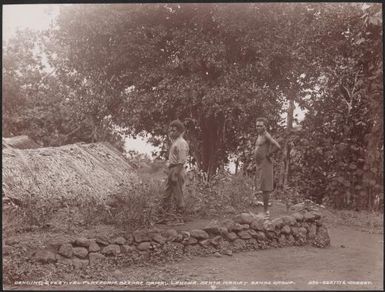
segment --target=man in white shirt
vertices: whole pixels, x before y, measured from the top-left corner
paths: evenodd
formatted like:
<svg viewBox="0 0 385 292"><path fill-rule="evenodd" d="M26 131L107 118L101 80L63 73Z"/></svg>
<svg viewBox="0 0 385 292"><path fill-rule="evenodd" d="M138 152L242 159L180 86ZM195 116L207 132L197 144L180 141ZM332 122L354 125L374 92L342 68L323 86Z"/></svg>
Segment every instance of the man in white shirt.
<svg viewBox="0 0 385 292"><path fill-rule="evenodd" d="M185 173L184 166L187 161L189 150L188 144L183 136L185 128L182 122L178 120L173 120L169 126L169 138L172 144L169 151L168 166L168 176L166 186L165 195L163 201L163 210L168 213L171 211L174 204L176 205L176 209L177 215L181 216L183 214L185 205L183 195L183 187L185 179Z"/></svg>

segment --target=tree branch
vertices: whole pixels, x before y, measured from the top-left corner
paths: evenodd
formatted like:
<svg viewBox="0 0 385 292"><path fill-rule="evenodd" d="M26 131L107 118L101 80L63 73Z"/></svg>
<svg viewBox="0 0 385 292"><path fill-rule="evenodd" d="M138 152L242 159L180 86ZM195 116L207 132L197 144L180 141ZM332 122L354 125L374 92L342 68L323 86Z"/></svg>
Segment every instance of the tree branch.
<svg viewBox="0 0 385 292"><path fill-rule="evenodd" d="M349 115L352 108L352 104L353 98L351 95L351 94L348 90L344 85L341 85L344 90L345 90L348 97L349 97L350 101L348 101L344 96L344 101L345 101L348 107L348 115Z"/></svg>

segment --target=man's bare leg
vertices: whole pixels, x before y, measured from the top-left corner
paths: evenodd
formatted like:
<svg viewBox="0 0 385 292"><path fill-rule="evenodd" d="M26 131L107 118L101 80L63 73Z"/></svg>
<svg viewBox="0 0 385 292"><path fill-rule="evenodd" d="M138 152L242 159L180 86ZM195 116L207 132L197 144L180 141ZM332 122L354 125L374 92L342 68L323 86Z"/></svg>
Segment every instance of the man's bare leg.
<svg viewBox="0 0 385 292"><path fill-rule="evenodd" d="M264 191L263 194L263 199L264 209L264 213L267 215L269 215L268 207L269 205L269 200L270 192L268 191Z"/></svg>

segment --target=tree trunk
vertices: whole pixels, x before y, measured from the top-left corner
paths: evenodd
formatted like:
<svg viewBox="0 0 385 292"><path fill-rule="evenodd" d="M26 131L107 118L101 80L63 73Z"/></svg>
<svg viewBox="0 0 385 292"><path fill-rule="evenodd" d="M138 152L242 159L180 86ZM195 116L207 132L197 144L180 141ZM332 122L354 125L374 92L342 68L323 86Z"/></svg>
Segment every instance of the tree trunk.
<svg viewBox="0 0 385 292"><path fill-rule="evenodd" d="M293 121L294 117L293 116L295 107L294 100L293 96L289 96L289 105L287 113L287 122L286 133L282 153L283 151L283 160L281 164L280 179L280 187L284 194L286 195L289 174L290 150L289 139L290 141L290 134L293 128Z"/></svg>
<svg viewBox="0 0 385 292"><path fill-rule="evenodd" d="M367 144L365 156L363 183L365 192L361 194L366 197L361 198L361 206L372 211L380 208L379 200L381 195L383 198L383 175L382 164L383 142L383 96L382 59L380 61L375 63L371 72L363 72L367 76L366 80L367 88L366 95L369 99L368 104L371 115L372 125L366 140Z"/></svg>
<svg viewBox="0 0 385 292"><path fill-rule="evenodd" d="M201 151L202 154L201 159L201 163L202 169L207 175L207 179L209 180L215 175L220 163L221 158L220 153L223 147L223 137L222 133L223 125L223 120L219 118L210 117L202 122L202 144Z"/></svg>
<svg viewBox="0 0 385 292"><path fill-rule="evenodd" d="M382 186L381 153L382 152L381 147L383 147L382 140L382 122L378 116L374 114L374 119L372 127L368 137L365 161L364 168L365 172L363 177L365 192L366 197L361 204L363 208L372 211L379 208L378 202L375 205L375 202L380 193L379 186Z"/></svg>
<svg viewBox="0 0 385 292"><path fill-rule="evenodd" d="M196 134L197 133L189 133L188 136L190 152L191 153L194 160L194 163L197 165L198 169L203 169L202 161L201 144Z"/></svg>
<svg viewBox="0 0 385 292"><path fill-rule="evenodd" d="M235 164L235 174L238 174L239 165L239 161L240 160L236 159Z"/></svg>

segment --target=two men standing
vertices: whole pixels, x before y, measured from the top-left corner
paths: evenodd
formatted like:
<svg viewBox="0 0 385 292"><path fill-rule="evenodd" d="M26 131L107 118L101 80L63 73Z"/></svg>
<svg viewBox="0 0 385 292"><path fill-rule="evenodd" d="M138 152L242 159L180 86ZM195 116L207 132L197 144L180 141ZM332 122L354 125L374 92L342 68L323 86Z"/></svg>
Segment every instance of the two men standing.
<svg viewBox="0 0 385 292"><path fill-rule="evenodd" d="M182 215L184 211L185 204L183 194L183 187L185 179L185 171L184 167L188 157L189 147L183 136L185 128L182 122L178 120L173 120L169 126L169 138L171 142L171 146L169 151L168 166L168 175L166 185L165 195L163 199L163 209L166 214L172 212L173 205L175 204L178 223L183 223ZM270 194L273 190L273 165L271 157L273 153L281 148L277 141L273 139L266 129L267 121L265 118L258 118L256 122L257 137L253 152L253 159L255 162L256 168L255 185L257 193L263 193L264 213L266 217L269 217L268 207Z"/></svg>

